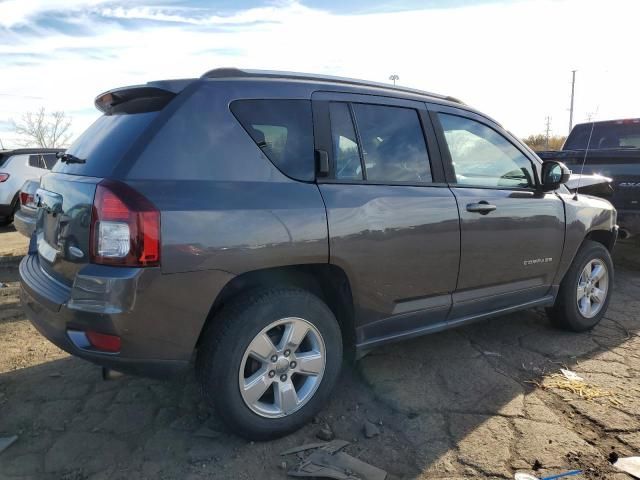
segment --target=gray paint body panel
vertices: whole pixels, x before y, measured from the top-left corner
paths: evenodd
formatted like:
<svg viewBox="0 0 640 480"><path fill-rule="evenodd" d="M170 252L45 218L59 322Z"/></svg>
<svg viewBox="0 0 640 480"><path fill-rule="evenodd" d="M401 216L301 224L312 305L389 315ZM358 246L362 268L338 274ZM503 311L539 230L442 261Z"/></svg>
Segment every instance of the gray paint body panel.
<svg viewBox="0 0 640 480"><path fill-rule="evenodd" d="M608 202L583 196L576 200L565 194L462 189L443 185L380 185L298 182L287 177L266 158L229 111L229 104L236 99L256 98L311 99L315 91L355 94L364 101L372 96L453 111L479 118L515 142L499 125L474 110L445 100L365 86L333 85L329 82L264 79L215 79L193 81L167 106L115 167L113 177L128 184L152 201L161 212L161 268L128 271L69 260L63 252L64 264L44 266L64 284L55 295L40 287L48 281L33 248L22 278L25 303L34 324L63 349L97 363L144 373L174 362L186 366L217 295L238 275L279 266L332 264L345 271L353 296L357 347L365 348L462 324L487 316L553 302L557 287L585 236L593 230L611 231L615 226L615 211ZM121 358L79 350L70 343L64 329L94 326L123 336L123 350ZM43 184L62 198L64 214L75 207L88 208L98 179L54 173ZM71 297L87 302L87 289L74 291L76 275L85 286L111 278L116 284L96 295L113 309L100 312L67 308ZM464 211L465 202L489 199L499 208L485 217ZM430 144L428 155L446 169L446 159L440 157L441 145ZM89 230L84 223L76 227L84 233L77 245L86 250ZM528 258L553 258L553 262L523 266ZM541 161L520 144L539 173ZM109 294L120 292L118 302Z"/></svg>

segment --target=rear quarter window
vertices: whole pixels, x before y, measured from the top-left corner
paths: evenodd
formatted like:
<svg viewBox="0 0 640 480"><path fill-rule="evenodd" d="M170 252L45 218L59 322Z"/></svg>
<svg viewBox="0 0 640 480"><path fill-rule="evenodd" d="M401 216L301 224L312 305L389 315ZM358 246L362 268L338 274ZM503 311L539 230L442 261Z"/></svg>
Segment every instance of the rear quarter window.
<svg viewBox="0 0 640 480"><path fill-rule="evenodd" d="M286 175L298 180L313 181L315 176L314 165L314 150L311 102L307 100L294 100L270 99L268 100L238 100L231 103L231 111L255 143L276 167Z"/></svg>

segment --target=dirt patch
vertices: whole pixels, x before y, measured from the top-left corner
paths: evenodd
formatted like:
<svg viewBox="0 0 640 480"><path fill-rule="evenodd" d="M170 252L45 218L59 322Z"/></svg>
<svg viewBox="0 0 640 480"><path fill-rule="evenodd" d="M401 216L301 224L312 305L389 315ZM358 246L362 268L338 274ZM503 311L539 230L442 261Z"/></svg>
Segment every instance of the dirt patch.
<svg viewBox="0 0 640 480"><path fill-rule="evenodd" d="M103 383L98 367L68 356L40 336L24 317L19 305L16 265L0 266L0 319L0 437L18 435L18 440L0 455L0 477L52 479L205 479L284 479L287 473L280 453L298 445L315 442L327 432L350 443L343 451L389 472L391 478L513 478L514 471L526 471L541 477L576 468L585 470L585 478L626 478L611 467L612 456L638 455L640 446L640 395L636 393L640 371L640 273L626 268L626 260L619 265L612 305L604 322L590 333L575 335L553 330L542 311L521 312L452 331L380 348L344 372L328 406L313 423L294 434L276 441L261 443L246 442L224 429L219 419L204 405L193 377L167 382L130 377ZM619 393L620 406L603 397L586 400L574 392L552 387L541 389L529 382L540 382L563 367L575 370L592 386ZM0 245L4 245L5 233L0 233Z"/></svg>

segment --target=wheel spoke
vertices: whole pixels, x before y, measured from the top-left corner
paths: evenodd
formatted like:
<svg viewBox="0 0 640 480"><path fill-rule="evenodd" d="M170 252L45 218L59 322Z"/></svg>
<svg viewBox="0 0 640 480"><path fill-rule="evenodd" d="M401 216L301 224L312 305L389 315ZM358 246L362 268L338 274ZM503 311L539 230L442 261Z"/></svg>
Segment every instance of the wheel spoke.
<svg viewBox="0 0 640 480"><path fill-rule="evenodd" d="M290 379L285 382L276 383L275 402L278 407L286 414L292 412L298 405L299 401L297 393Z"/></svg>
<svg viewBox="0 0 640 480"><path fill-rule="evenodd" d="M261 369L247 379L245 379L244 386L242 394L246 402L253 404L259 400L273 382L271 378L268 377L266 369Z"/></svg>
<svg viewBox="0 0 640 480"><path fill-rule="evenodd" d="M585 295L586 293L585 289L585 285L578 285L577 290L577 296L578 300L582 299Z"/></svg>
<svg viewBox="0 0 640 480"><path fill-rule="evenodd" d="M263 334L257 336L251 343L248 349L249 351L249 355L253 357L257 360L264 362L270 361L270 357L276 353L276 348L272 341L266 333L261 333Z"/></svg>
<svg viewBox="0 0 640 480"><path fill-rule="evenodd" d="M604 301L605 297L605 291L597 287L593 289L591 296L597 303L601 303Z"/></svg>
<svg viewBox="0 0 640 480"><path fill-rule="evenodd" d="M591 277L594 282L598 281L602 278L605 273L605 268L601 265L595 265L592 270L591 273Z"/></svg>
<svg viewBox="0 0 640 480"><path fill-rule="evenodd" d="M582 314L589 315L591 310L591 301L589 297L585 295L581 300L580 302Z"/></svg>
<svg viewBox="0 0 640 480"><path fill-rule="evenodd" d="M324 364L322 355L318 352L305 352L296 355L296 360L298 365L297 369L298 373L306 375L317 375L321 373L324 368Z"/></svg>
<svg viewBox="0 0 640 480"><path fill-rule="evenodd" d="M289 349L294 352L295 352L306 336L309 330L308 326L301 322L296 322L294 321L287 324L283 335L279 345L279 350Z"/></svg>

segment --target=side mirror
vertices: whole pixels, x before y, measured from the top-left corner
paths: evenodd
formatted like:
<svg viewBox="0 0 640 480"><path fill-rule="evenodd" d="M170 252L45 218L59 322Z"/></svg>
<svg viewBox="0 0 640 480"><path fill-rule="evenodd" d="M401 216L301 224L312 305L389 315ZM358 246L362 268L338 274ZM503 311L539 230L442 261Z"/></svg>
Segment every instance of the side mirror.
<svg viewBox="0 0 640 480"><path fill-rule="evenodd" d="M552 191L557 189L560 185L568 182L572 172L564 163L551 160L549 161L545 161L542 166L541 185L543 191Z"/></svg>

